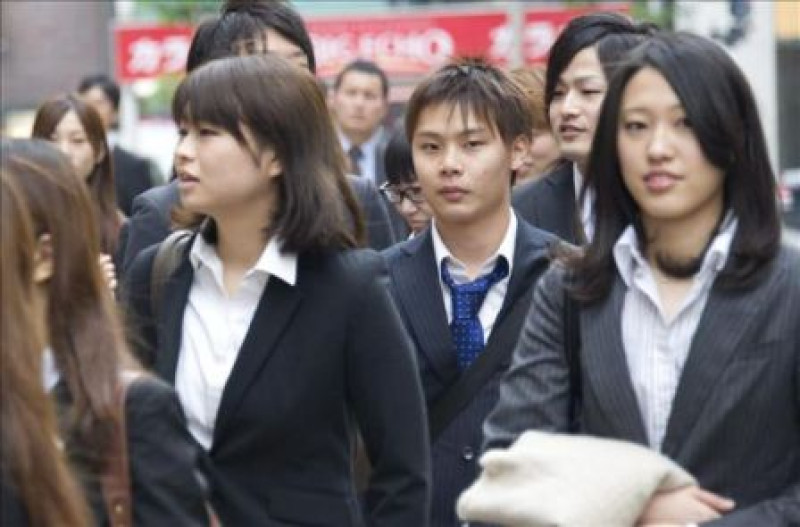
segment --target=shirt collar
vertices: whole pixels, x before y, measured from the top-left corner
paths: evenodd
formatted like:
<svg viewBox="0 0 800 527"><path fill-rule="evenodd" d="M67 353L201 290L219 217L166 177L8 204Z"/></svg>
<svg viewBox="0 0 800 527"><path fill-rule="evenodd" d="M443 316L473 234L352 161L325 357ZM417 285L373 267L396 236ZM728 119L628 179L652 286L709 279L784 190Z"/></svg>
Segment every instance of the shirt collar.
<svg viewBox="0 0 800 527"><path fill-rule="evenodd" d="M733 213L729 211L724 218L716 235L709 246L698 274L709 272L717 274L725 267L738 223ZM650 267L640 251L633 226L629 225L618 239L613 249L613 255L618 270L626 285L630 287L634 273L638 267Z"/></svg>
<svg viewBox="0 0 800 527"><path fill-rule="evenodd" d="M484 262L484 267L494 264L500 256L504 257L508 263L509 277L513 270L513 266L515 250L516 235L518 227L518 221L515 214L512 209L510 212L510 219L503 240L495 253ZM445 244L440 235L437 228L435 218L433 218L430 227L436 264L439 270L444 260L455 263L460 266L467 267L456 258L452 254Z"/></svg>
<svg viewBox="0 0 800 527"><path fill-rule="evenodd" d="M275 276L293 287L296 283L297 267L297 254L288 252L281 252L282 241L274 235L267 244L259 258L254 265L246 274L257 273L268 276ZM205 241L202 235L196 235L189 256L192 265L196 272L202 266L208 267L212 272L221 276L222 272L222 264L214 246Z"/></svg>
<svg viewBox="0 0 800 527"><path fill-rule="evenodd" d="M58 383L60 379L60 374L56 365L54 356L51 347L46 347L43 353L42 362L42 380L45 391L50 392Z"/></svg>
<svg viewBox="0 0 800 527"><path fill-rule="evenodd" d="M374 150L377 146L381 138L383 127L379 126L369 139L359 146L364 155ZM353 145L349 138L337 127L337 133L344 152L348 152Z"/></svg>

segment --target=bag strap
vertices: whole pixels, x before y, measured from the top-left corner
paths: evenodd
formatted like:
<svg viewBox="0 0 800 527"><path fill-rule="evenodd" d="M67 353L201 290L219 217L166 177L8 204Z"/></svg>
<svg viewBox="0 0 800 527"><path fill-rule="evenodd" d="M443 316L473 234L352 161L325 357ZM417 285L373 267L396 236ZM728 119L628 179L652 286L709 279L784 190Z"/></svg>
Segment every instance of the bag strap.
<svg viewBox="0 0 800 527"><path fill-rule="evenodd" d="M163 285L180 264L183 256L185 248L191 237L193 231L182 229L173 232L164 240L160 243L154 259L150 281L150 293L151 313L154 321L160 320L160 314L162 302L163 290Z"/></svg>
<svg viewBox="0 0 800 527"><path fill-rule="evenodd" d="M115 395L116 399L115 420L110 447L107 457L105 470L100 479L110 527L132 527L133 513L130 474L130 469L128 457L125 404L128 388L139 374L123 372L120 376L120 381L117 387Z"/></svg>
<svg viewBox="0 0 800 527"><path fill-rule="evenodd" d="M567 363L569 370L569 379L570 393L568 413L568 428L570 432L577 433L580 429L579 417L582 400L581 355L581 345L579 315L579 307L576 301L569 293L565 286L564 291L563 313L564 323L564 339Z"/></svg>
<svg viewBox="0 0 800 527"><path fill-rule="evenodd" d="M509 359L513 353L514 346L489 345L485 348L475 361L461 376L433 405L429 410L429 431L432 443L446 429L453 420L484 386L492 376L503 361ZM529 306L528 302L517 301L506 318L510 318L524 314Z"/></svg>

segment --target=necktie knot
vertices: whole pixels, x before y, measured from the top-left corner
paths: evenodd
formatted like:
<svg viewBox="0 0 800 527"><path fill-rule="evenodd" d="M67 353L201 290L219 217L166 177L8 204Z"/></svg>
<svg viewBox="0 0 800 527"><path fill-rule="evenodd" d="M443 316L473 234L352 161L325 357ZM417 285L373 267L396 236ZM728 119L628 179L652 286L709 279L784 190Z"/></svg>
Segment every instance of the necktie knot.
<svg viewBox="0 0 800 527"><path fill-rule="evenodd" d="M495 284L508 276L509 268L508 263L505 258L499 257L492 271L470 282L459 284L455 283L447 267L446 262L442 260L441 269L442 280L448 287L451 293L452 317L451 332L457 353L459 366L463 369L469 366L475 359L484 347L482 327L478 315L489 289Z"/></svg>
<svg viewBox="0 0 800 527"><path fill-rule="evenodd" d="M360 164L360 162L364 155L362 149L357 145L353 145L348 151L348 155L350 163L350 169L352 174L357 175L362 175Z"/></svg>

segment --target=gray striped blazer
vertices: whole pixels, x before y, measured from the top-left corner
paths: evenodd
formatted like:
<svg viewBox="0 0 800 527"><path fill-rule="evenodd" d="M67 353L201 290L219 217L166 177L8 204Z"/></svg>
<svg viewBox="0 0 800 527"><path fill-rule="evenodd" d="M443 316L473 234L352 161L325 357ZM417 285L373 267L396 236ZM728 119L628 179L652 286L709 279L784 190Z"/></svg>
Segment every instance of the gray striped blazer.
<svg viewBox="0 0 800 527"><path fill-rule="evenodd" d="M736 500L735 511L712 524L728 526L800 526L800 253L785 246L757 284L746 290L731 291L713 287L692 343L671 410L662 452L693 474L704 488ZM502 383L498 403L484 424L484 449L506 447L527 428L565 432L570 394L568 367L563 347L563 269L555 266L540 280L511 366ZM621 336L621 313L625 290L624 282L618 277L607 298L580 310L582 395L581 428L584 434L648 444L628 371Z"/></svg>

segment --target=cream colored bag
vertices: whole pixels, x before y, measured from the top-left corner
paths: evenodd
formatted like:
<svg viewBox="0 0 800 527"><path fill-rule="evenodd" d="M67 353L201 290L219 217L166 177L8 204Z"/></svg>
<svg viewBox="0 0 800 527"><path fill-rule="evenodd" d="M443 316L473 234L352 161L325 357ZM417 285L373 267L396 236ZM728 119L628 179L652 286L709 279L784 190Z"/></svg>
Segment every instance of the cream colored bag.
<svg viewBox="0 0 800 527"><path fill-rule="evenodd" d="M461 495L457 505L458 516L464 521L485 522L511 527L626 527L634 525L653 493L695 484L694 478L672 461L657 452L633 443L599 438L530 431L522 435L509 449L488 451L480 460L483 471L479 479Z"/></svg>

